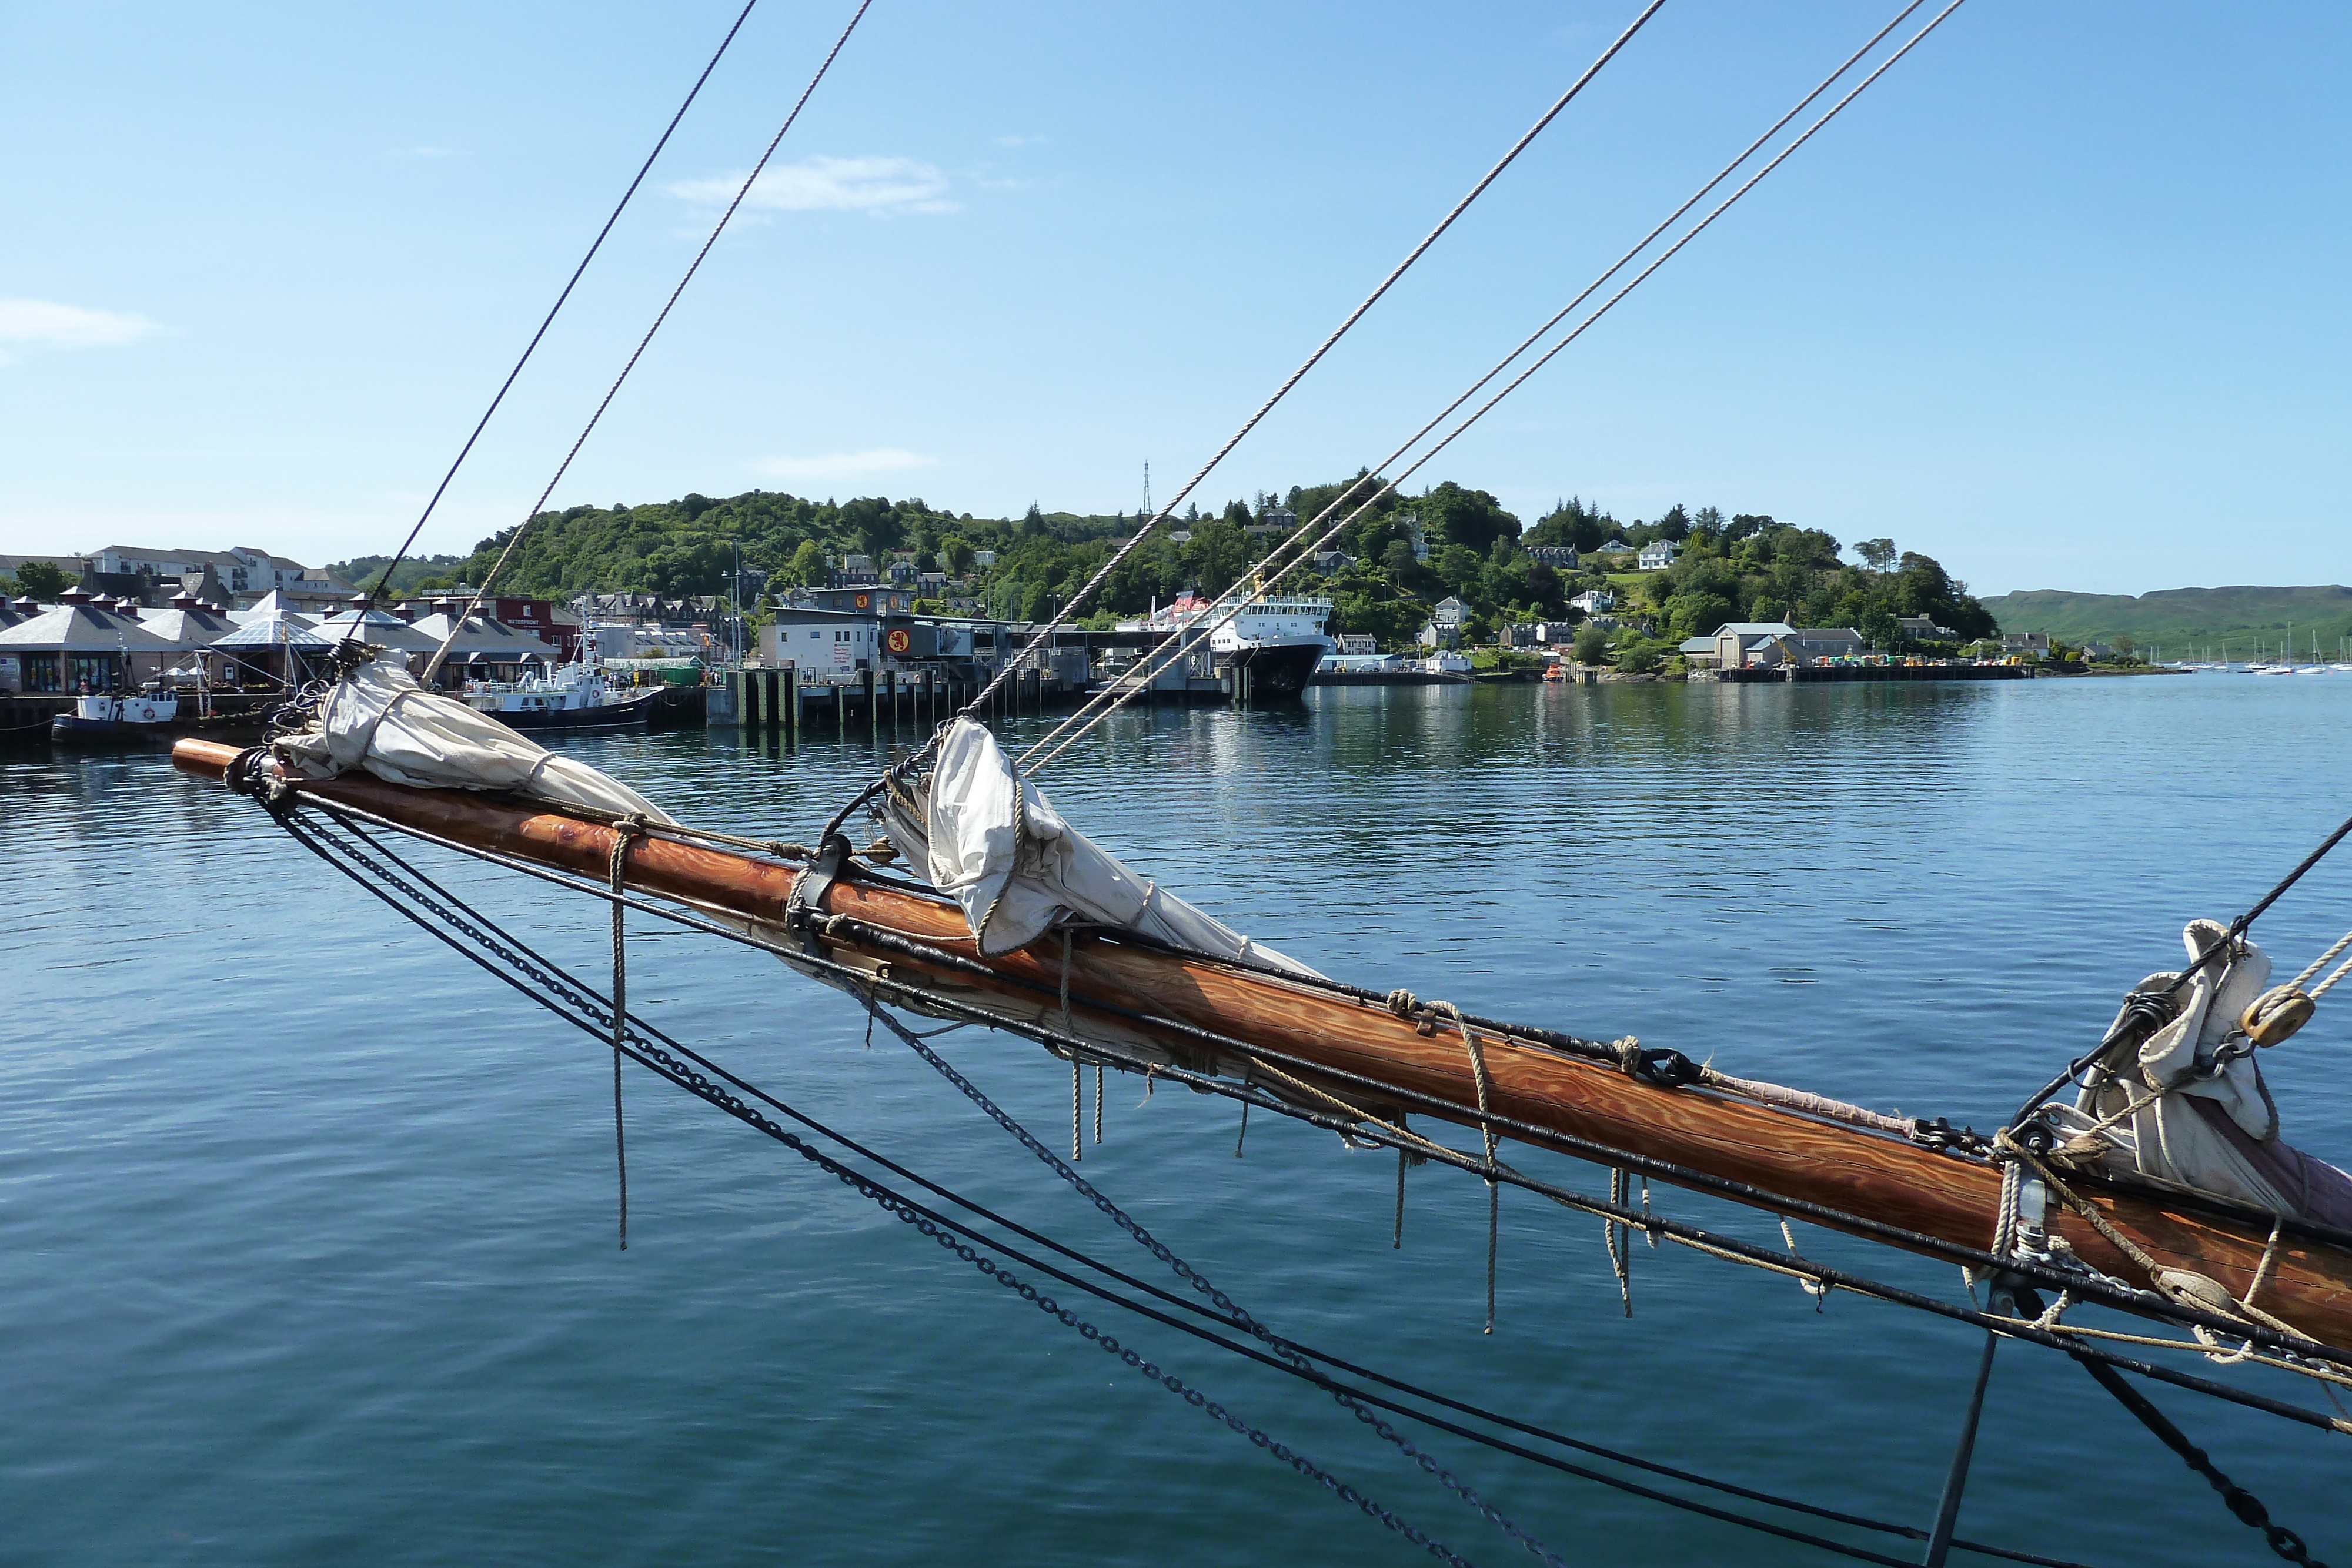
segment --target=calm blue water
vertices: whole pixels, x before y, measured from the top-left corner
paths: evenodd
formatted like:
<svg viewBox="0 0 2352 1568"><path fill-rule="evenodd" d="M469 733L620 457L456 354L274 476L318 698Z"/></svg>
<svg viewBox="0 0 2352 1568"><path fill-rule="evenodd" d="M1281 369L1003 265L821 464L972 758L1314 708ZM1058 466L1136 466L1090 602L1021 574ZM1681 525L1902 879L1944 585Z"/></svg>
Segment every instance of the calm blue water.
<svg viewBox="0 0 2352 1568"><path fill-rule="evenodd" d="M632 1249L614 1249L608 1056L323 870L257 810L148 757L83 758L7 756L0 1148L0 1559L11 1563L1409 1563L1416 1552L759 1136L641 1074L630 1082ZM1131 719L1045 779L1062 807L1110 848L1241 928L1344 977L1605 1037L1631 1032L1736 1071L1986 1126L2106 1023L2118 990L2176 958L2184 919L2233 914L2352 807L2352 677L2186 678L1944 686L1530 688L1326 693L1291 713L1169 712ZM1389 1248L1392 1162L1263 1117L1237 1161L1231 1104L1117 1080L1087 1173L1277 1330L1579 1435L1821 1502L1927 1523L1974 1366L1969 1331L1844 1297L1820 1312L1793 1285L1673 1249L1635 1253L1633 1318L1622 1317L1594 1223L1506 1194L1499 1330L1482 1337L1483 1190L1436 1167L1413 1175L1403 1252ZM1150 1261L895 1043L866 1048L856 1005L740 948L648 927L635 942L631 999L667 1030L908 1163L1140 1272ZM1963 1533L2103 1563L2267 1562L2259 1541L2068 1363L2011 1344L1998 1364ZM781 753L692 734L578 742L576 752L698 821L804 835L878 758L864 734ZM1483 1563L1517 1551L1314 1392L1102 1307L1097 1321ZM1438 1436L1434 1451L1574 1563L1831 1561ZM2166 1390L2154 1396L2324 1556L2352 1557L2348 1442ZM2352 1011L2339 1005L2266 1062L2295 1142L2352 1159ZM461 862L447 873L488 911L593 977L604 957L603 909ZM941 1046L1050 1142L1066 1137L1067 1069L1016 1040L961 1033ZM2352 922L2352 858L2320 870L2259 932L2295 968ZM1799 1228L1806 1250L1949 1295L1955 1271ZM1662 1191L1666 1209L1774 1241L1769 1218ZM1591 1189L1597 1172L1528 1162Z"/></svg>

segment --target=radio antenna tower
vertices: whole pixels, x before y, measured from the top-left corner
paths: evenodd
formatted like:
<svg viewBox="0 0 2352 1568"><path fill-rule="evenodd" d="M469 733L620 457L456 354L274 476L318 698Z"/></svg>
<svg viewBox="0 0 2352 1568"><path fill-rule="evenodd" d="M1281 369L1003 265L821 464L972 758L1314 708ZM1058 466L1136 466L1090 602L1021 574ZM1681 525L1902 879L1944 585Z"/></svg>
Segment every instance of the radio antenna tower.
<svg viewBox="0 0 2352 1568"><path fill-rule="evenodd" d="M1141 516L1141 522L1148 526L1154 515L1152 509L1149 463L1147 459L1143 465L1143 492Z"/></svg>

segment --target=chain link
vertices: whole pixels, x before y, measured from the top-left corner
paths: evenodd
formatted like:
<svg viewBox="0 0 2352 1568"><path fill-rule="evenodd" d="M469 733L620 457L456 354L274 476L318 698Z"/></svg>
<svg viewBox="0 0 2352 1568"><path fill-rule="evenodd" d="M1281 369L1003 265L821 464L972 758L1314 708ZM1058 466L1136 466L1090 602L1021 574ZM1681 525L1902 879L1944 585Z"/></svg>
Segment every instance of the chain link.
<svg viewBox="0 0 2352 1568"><path fill-rule="evenodd" d="M1239 1305L1076 1171L887 1009L874 1009L880 1020L978 1107L1157 1260L1208 1300L1234 1324L1252 1334L1286 1363L1302 1371L1313 1372L1311 1362ZM1332 1398L1497 1529L1552 1568L1567 1568L1561 1559L1505 1516L1371 1408L1350 1395L1332 1389Z"/></svg>

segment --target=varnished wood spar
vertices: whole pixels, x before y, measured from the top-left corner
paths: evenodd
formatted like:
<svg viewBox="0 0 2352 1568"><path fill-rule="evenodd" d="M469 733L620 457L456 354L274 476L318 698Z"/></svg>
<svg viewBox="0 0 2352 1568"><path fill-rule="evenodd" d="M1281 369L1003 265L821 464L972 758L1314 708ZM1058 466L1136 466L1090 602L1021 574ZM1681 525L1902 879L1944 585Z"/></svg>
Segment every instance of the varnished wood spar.
<svg viewBox="0 0 2352 1568"><path fill-rule="evenodd" d="M1485 1048L1495 1111L1517 1120L1840 1209L1966 1247L1985 1247L1992 1237L2000 1183L1996 1172L1904 1143L1756 1104L1645 1084L1605 1066L1515 1041L1489 1039ZM1080 935L1071 945L1070 989L1120 1008L1174 1019L1434 1097L1461 1109L1450 1118L1471 1125L1476 1090L1462 1040L1448 1028L1427 1036L1383 1009L1236 969ZM604 880L614 831L570 817L494 802L465 792L414 789L358 774L299 784L302 793L348 804L439 836ZM633 889L768 924L779 922L797 873L776 862L652 837L632 846L625 876ZM2078 1186L2116 1228L2165 1265L2207 1275L2242 1296L2257 1269L2268 1231L2088 1182ZM2258 1305L2327 1343L2352 1343L2352 1255L2287 1239ZM960 910L877 884L839 882L826 894L824 908L964 956L977 956ZM1061 948L1044 946L992 961L1003 984L961 973L932 975L958 991L991 990L1027 1018L1039 1016L1041 991L1059 986ZM2063 1215L2057 1227L2083 1258L2136 1284L2141 1271L2078 1216ZM236 748L186 739L174 747L176 767L221 778ZM1198 1057L1200 1047L1180 1036L1099 1015L1122 1037L1153 1038L1178 1058ZM840 945L843 960L923 970L904 956ZM1328 1079L1321 1085L1361 1106L1361 1092Z"/></svg>

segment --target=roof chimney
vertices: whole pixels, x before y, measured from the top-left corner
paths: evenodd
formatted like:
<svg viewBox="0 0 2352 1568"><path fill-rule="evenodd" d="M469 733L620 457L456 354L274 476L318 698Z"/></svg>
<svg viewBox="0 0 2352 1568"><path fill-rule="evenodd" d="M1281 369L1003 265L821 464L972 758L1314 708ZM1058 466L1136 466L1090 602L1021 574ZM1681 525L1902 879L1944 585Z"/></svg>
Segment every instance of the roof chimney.
<svg viewBox="0 0 2352 1568"><path fill-rule="evenodd" d="M78 584L63 591L58 597L60 602L71 605L83 605L90 602L94 596L85 588Z"/></svg>
<svg viewBox="0 0 2352 1568"><path fill-rule="evenodd" d="M33 595L27 592L14 601L13 608L19 612L29 614L39 612L40 605Z"/></svg>

